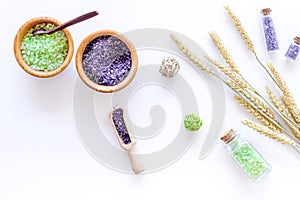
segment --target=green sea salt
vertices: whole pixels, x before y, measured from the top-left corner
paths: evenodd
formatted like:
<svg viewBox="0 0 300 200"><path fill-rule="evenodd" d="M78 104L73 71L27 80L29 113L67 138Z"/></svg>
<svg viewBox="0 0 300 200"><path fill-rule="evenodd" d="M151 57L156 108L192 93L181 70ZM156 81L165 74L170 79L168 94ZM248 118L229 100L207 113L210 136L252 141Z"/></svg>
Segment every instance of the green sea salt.
<svg viewBox="0 0 300 200"><path fill-rule="evenodd" d="M240 142L237 140L235 140L232 145L232 155L238 163L254 181L255 180L257 179L267 171L269 170L270 166L266 162L250 144L246 142Z"/></svg>
<svg viewBox="0 0 300 200"><path fill-rule="evenodd" d="M33 36L33 32L40 29L49 30L55 28L55 25L51 23L42 23L36 25L33 29L32 27L24 37L22 41L21 48L23 59L29 66L36 70L43 71L48 72L46 71L51 71L56 69L62 65L68 53L69 46L67 37L63 31L58 31L52 34L44 34Z"/></svg>

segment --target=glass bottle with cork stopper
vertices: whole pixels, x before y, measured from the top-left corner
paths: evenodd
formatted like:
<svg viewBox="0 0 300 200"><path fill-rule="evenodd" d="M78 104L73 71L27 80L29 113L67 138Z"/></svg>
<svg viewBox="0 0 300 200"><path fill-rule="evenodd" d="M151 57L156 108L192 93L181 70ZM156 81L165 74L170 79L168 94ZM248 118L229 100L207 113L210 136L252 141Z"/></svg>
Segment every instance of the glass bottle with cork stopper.
<svg viewBox="0 0 300 200"><path fill-rule="evenodd" d="M227 133L222 136L221 139L225 144L226 148L229 150L230 154L233 159L243 170L250 178L252 181L257 182L271 170L271 167L265 160L257 151L248 141L241 138L239 134L232 129L230 129Z"/></svg>
<svg viewBox="0 0 300 200"><path fill-rule="evenodd" d="M279 48L278 42L276 34L275 28L271 14L270 14L272 10L270 8L266 8L261 10L262 17L262 21L264 33L267 50L267 51L271 51L278 50Z"/></svg>
<svg viewBox="0 0 300 200"><path fill-rule="evenodd" d="M300 37L296 36L295 38L294 36L294 42L292 45L291 43L285 55L287 57L293 60L297 60L296 59L299 53L300 45Z"/></svg>

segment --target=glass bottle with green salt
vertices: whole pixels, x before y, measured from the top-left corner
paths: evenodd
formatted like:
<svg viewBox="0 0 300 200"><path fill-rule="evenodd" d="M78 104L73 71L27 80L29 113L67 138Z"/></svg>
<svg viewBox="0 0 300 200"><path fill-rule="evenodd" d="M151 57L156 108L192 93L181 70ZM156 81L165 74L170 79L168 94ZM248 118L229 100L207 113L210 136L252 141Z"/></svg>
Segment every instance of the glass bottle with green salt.
<svg viewBox="0 0 300 200"><path fill-rule="evenodd" d="M232 158L254 182L257 182L271 170L271 167L266 161L257 151L248 141L241 138L239 134L238 133L231 129L226 134L221 137L221 139L224 143L226 147L229 151Z"/></svg>

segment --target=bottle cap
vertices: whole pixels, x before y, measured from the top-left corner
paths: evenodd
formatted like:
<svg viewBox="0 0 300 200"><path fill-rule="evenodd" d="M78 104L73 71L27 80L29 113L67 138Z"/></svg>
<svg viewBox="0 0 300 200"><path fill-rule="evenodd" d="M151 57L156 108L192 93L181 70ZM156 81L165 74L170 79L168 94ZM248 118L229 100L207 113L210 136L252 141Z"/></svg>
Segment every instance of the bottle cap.
<svg viewBox="0 0 300 200"><path fill-rule="evenodd" d="M294 36L294 42L299 45L300 45L300 37L296 36L295 38Z"/></svg>
<svg viewBox="0 0 300 200"><path fill-rule="evenodd" d="M220 139L226 144L230 143L236 136L236 135L233 130L234 129L231 129L223 135Z"/></svg>
<svg viewBox="0 0 300 200"><path fill-rule="evenodd" d="M261 12L264 16L265 14L265 16L270 14L272 10L269 8L264 8L266 9L262 9Z"/></svg>

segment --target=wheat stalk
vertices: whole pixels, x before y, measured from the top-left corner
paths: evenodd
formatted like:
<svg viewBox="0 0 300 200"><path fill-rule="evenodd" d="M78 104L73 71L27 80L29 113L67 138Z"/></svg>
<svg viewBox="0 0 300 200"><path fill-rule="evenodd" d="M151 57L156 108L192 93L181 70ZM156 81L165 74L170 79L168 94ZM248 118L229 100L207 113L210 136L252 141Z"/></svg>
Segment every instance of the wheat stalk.
<svg viewBox="0 0 300 200"><path fill-rule="evenodd" d="M246 44L249 50L255 55L256 55L256 52L254 48L254 45L248 34L246 32L243 26L238 18L231 10L228 6L225 6L225 9L233 21L235 25L235 26L240 34L242 38Z"/></svg>
<svg viewBox="0 0 300 200"><path fill-rule="evenodd" d="M204 65L203 66L203 61L199 59L196 55L187 48L174 34L170 34L170 37L181 52L183 52L190 61L191 61L202 70L215 76L221 79L217 74L208 67Z"/></svg>
<svg viewBox="0 0 300 200"><path fill-rule="evenodd" d="M268 87L266 87L266 91L268 95L269 98L276 108L283 114L288 118L291 120L292 120L292 116L290 112L288 110L283 104L276 96L272 90Z"/></svg>
<svg viewBox="0 0 300 200"><path fill-rule="evenodd" d="M248 86L246 82L242 79L232 70L227 68L219 62L217 60L213 59L212 58L208 56L204 56L210 63L214 65L219 69L229 78L236 82L236 84L237 84L242 88L248 88Z"/></svg>
<svg viewBox="0 0 300 200"><path fill-rule="evenodd" d="M297 124L296 124L291 120L285 116L275 107L272 107L283 119L288 126L291 130L293 134L292 134L288 131L279 123L275 120L274 113L256 97L250 93L247 89L243 89L239 87L233 82L227 81L227 83L226 84L239 94L241 95L249 101L247 103L251 102L254 105L251 105L254 109L255 107L259 113L275 125L281 130L283 131L292 138L298 142L300 138L297 137L300 135L300 132L298 128L297 130Z"/></svg>
<svg viewBox="0 0 300 200"><path fill-rule="evenodd" d="M291 98L283 94L282 96L281 94L281 98L284 103L284 104L288 109L291 114L298 125L300 124L300 121L299 112L297 108L297 106Z"/></svg>
<svg viewBox="0 0 300 200"><path fill-rule="evenodd" d="M235 96L234 99L248 111L252 116L258 120L264 125L274 131L281 133L281 129L280 129L273 123L261 114L252 106L242 99L241 97Z"/></svg>
<svg viewBox="0 0 300 200"><path fill-rule="evenodd" d="M286 107L284 103L278 99L272 90L268 87L266 87L266 91L269 97L269 98L277 110L279 111L278 114L280 114L285 123L289 128L297 139L299 140L300 138L300 134L299 125L294 122L294 119L292 115L288 109ZM284 99L284 97L281 98Z"/></svg>
<svg viewBox="0 0 300 200"><path fill-rule="evenodd" d="M283 144L288 144L294 146L298 146L296 143L285 135L272 130L267 127L261 125L255 122L248 120L245 119L241 121L243 124L249 126L247 127L251 128L257 132L258 132L270 138Z"/></svg>
<svg viewBox="0 0 300 200"><path fill-rule="evenodd" d="M259 109L269 117L269 118L274 119L274 113L272 112L270 108L269 108L264 104L256 97L252 94L246 89L241 88L233 82L231 81L227 81L227 85L231 87L231 88L239 93L249 100L251 102Z"/></svg>
<svg viewBox="0 0 300 200"><path fill-rule="evenodd" d="M300 118L299 113L296 102L287 85L273 65L273 64L269 62L268 65L269 68L275 79L276 80L279 87L282 91L283 93L284 94L280 96L283 98L281 98L291 114L297 123L298 124L300 124Z"/></svg>
<svg viewBox="0 0 300 200"><path fill-rule="evenodd" d="M224 59L225 61L229 66L232 70L233 71L239 74L240 72L235 62L224 45L221 39L218 34L214 31L213 32L209 32L209 35L211 39L217 48Z"/></svg>
<svg viewBox="0 0 300 200"><path fill-rule="evenodd" d="M268 62L267 64L270 70L276 81L276 84L277 82L279 88L284 92L285 88L286 88L286 84L285 82L280 75L274 66L271 62Z"/></svg>
<svg viewBox="0 0 300 200"><path fill-rule="evenodd" d="M254 92L256 92L255 90L247 81L242 75L238 69L235 62L233 61L232 57L224 45L221 39L217 34L218 33L214 32L209 33L209 34L213 42L228 65L231 70L231 75L236 77L228 77L230 78L239 84L241 87L246 88L246 87ZM227 70L227 68L217 61L213 59L208 56L205 56L205 57L208 61L216 66L220 69L222 70L222 68Z"/></svg>

